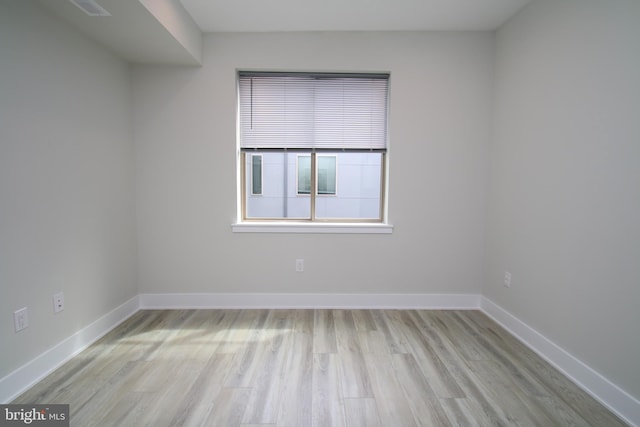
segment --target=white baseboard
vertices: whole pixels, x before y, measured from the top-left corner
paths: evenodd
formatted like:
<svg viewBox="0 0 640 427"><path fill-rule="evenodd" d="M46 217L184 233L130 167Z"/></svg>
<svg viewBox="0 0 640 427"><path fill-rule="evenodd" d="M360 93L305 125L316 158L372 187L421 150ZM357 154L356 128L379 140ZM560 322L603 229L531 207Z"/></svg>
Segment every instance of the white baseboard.
<svg viewBox="0 0 640 427"><path fill-rule="evenodd" d="M139 310L139 297L136 296L54 346L0 380L0 402L7 403L11 401L64 363L96 341Z"/></svg>
<svg viewBox="0 0 640 427"><path fill-rule="evenodd" d="M204 308L333 308L356 309L360 308L379 309L480 309L480 295L466 294L309 294L299 293L263 294L223 293L185 294L172 293L168 294L140 294L140 309L181 309Z"/></svg>
<svg viewBox="0 0 640 427"><path fill-rule="evenodd" d="M626 422L634 426L640 426L640 402L600 374L507 311L486 297L481 297L481 310L539 355L597 400Z"/></svg>

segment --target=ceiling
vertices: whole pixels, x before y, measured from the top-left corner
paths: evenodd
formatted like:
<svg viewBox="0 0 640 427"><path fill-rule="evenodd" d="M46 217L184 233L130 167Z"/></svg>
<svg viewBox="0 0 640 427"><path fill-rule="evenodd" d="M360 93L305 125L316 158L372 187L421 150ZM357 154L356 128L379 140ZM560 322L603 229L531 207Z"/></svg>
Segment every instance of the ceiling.
<svg viewBox="0 0 640 427"><path fill-rule="evenodd" d="M280 32L303 31L490 31L498 28L531 0L261 0L94 0L97 4L109 12L111 16L101 17L89 16L68 0L34 0L88 36L127 61L134 63L186 65L200 65L202 61L202 33L215 32Z"/></svg>
<svg viewBox="0 0 640 427"><path fill-rule="evenodd" d="M530 0L320 0L179 0L203 32L238 32L305 31L400 31L447 30L461 31L468 30L495 30L524 6Z"/></svg>

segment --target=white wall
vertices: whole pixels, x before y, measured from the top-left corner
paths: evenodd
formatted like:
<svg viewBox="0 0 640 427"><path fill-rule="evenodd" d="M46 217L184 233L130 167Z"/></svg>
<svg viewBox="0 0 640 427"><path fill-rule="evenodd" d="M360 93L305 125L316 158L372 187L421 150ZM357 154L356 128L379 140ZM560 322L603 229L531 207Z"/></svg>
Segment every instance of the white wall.
<svg viewBox="0 0 640 427"><path fill-rule="evenodd" d="M204 67L197 69L136 66L133 73L134 105L134 128L137 154L139 283L141 293L190 292L447 293L479 293L483 268L486 185L488 176L487 159L490 119L493 42L492 33L278 33L274 34L212 34L204 37ZM396 226L392 235L331 235L233 234L230 226L236 219L236 69L343 71L391 71L390 169L389 221ZM295 258L305 258L305 273L295 273Z"/></svg>
<svg viewBox="0 0 640 427"><path fill-rule="evenodd" d="M491 149L491 172L489 206L488 265L484 294L638 399L640 395L640 334L637 329L640 323L640 165L640 2L625 0L550 0L531 3L497 33L495 133ZM506 290L502 285L504 270L512 272L512 287Z"/></svg>
<svg viewBox="0 0 640 427"><path fill-rule="evenodd" d="M31 2L19 0L3 0L0 6L0 341L0 378L19 367L137 294L135 275L133 156L131 126L130 71L128 65L53 18ZM25 306L29 309L30 326L17 334L13 328L12 312ZM54 316L52 295L63 290L66 300L66 310Z"/></svg>

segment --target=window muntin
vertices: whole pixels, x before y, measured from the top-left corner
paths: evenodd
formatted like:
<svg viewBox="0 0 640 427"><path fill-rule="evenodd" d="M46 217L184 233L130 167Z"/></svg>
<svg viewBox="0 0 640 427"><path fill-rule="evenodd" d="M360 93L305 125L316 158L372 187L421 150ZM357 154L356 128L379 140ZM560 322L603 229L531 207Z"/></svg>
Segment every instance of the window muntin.
<svg viewBox="0 0 640 427"><path fill-rule="evenodd" d="M334 222L383 222L384 200L388 75L335 75L295 73L241 73L239 75L239 136L241 175L241 220L296 220ZM254 156L261 156L260 196L256 192L256 167Z"/></svg>

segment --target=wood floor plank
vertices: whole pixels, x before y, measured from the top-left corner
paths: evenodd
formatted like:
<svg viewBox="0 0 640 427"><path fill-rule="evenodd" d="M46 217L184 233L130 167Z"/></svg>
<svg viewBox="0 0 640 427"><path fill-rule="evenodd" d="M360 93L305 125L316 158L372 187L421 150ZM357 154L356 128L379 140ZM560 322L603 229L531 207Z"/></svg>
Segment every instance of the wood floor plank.
<svg viewBox="0 0 640 427"><path fill-rule="evenodd" d="M447 367L428 338L420 330L410 315L407 311L393 313L393 319L397 325L402 325L402 329L411 349L417 360L419 360L422 371L427 378L431 387L435 390L439 397L447 397L451 398L460 397L465 397L464 393L449 371Z"/></svg>
<svg viewBox="0 0 640 427"><path fill-rule="evenodd" d="M270 338L262 341L261 345L265 346L265 350L261 353L264 359L255 384L251 391L246 411L242 420L243 423L276 423L284 386L286 381L285 374L291 352L291 334L284 333L289 327L287 318L283 316L283 311L271 310L264 327L271 331L279 331L283 333L269 333Z"/></svg>
<svg viewBox="0 0 640 427"><path fill-rule="evenodd" d="M522 361L522 354L511 346L513 342L495 338L487 334L479 334L477 340L486 350L491 355L490 360L494 361L501 365L502 369L508 371L510 375L522 390L531 396L549 396L549 391L528 368Z"/></svg>
<svg viewBox="0 0 640 427"><path fill-rule="evenodd" d="M524 394L516 385L513 379L506 374L506 370L495 362L491 361L470 361L469 366L473 374L485 385L484 392L490 397L492 401L499 405L502 412L510 424L521 426L546 426L555 424L549 417L545 408L532 399L523 398Z"/></svg>
<svg viewBox="0 0 640 427"><path fill-rule="evenodd" d="M213 354L196 379L190 388L185 391L181 406L179 410L175 412L171 424L175 426L182 425L197 425L207 418L213 407L213 403L220 394L223 388L223 384L230 368L233 356L230 354Z"/></svg>
<svg viewBox="0 0 640 427"><path fill-rule="evenodd" d="M313 350L314 353L337 353L337 346L335 325L332 310L320 309L322 310L314 310Z"/></svg>
<svg viewBox="0 0 640 427"><path fill-rule="evenodd" d="M70 403L71 426L212 426L275 427L456 425L463 426L625 426L622 421L480 311L378 310L150 310L138 312L20 396L13 403Z"/></svg>
<svg viewBox="0 0 640 427"><path fill-rule="evenodd" d="M407 427L416 426L417 424L402 388L392 366L391 355L384 355L366 354L365 357L366 368L369 373L371 380L371 384L376 402L381 425L386 426L395 425Z"/></svg>
<svg viewBox="0 0 640 427"><path fill-rule="evenodd" d="M473 420L486 420L479 425L496 426L508 426L512 425L502 408L499 401L495 401L484 384L464 369L457 369L452 371L452 374L463 390L465 394L465 398L449 398L439 399L443 402L458 402L465 403L465 407L473 409Z"/></svg>
<svg viewBox="0 0 640 427"><path fill-rule="evenodd" d="M140 426L145 424L148 413L155 397L151 393L129 392L121 396L117 402L109 411L102 415L98 414L92 414L91 418L83 420L77 417L73 418L73 425L93 426L100 427Z"/></svg>
<svg viewBox="0 0 640 427"><path fill-rule="evenodd" d="M377 331L378 329L377 325L373 316L371 310L351 310L355 326L358 331Z"/></svg>
<svg viewBox="0 0 640 427"><path fill-rule="evenodd" d="M311 339L313 337L314 329L314 324L315 314L316 310L302 309L298 309L294 310L291 310L292 324L294 330L299 333L303 333L311 335Z"/></svg>
<svg viewBox="0 0 640 427"><path fill-rule="evenodd" d="M393 365L397 379L404 391L405 395L417 424L424 426L450 426L451 424L439 401L438 397L429 384L423 374L415 358L410 354L396 354L391 356Z"/></svg>
<svg viewBox="0 0 640 427"><path fill-rule="evenodd" d="M223 388L214 401L211 410L205 420L198 424L191 424L202 426L236 426L240 425L242 418L247 406L251 390L247 388Z"/></svg>
<svg viewBox="0 0 640 427"><path fill-rule="evenodd" d="M371 310L353 310L352 313L358 339L362 352L378 354L389 354L392 352L391 348L387 344L383 332L379 330Z"/></svg>
<svg viewBox="0 0 640 427"><path fill-rule="evenodd" d="M313 359L312 388L312 426L317 427L330 426L341 427L345 425L344 400L341 394L338 361L338 355L335 353L315 353Z"/></svg>
<svg viewBox="0 0 640 427"><path fill-rule="evenodd" d="M219 318L216 316L207 315L207 311L195 311L193 315L187 318L181 329L180 333L176 334L169 339L165 341L162 356L165 359L181 360L187 358L193 360L207 361L212 355L214 350L211 340L215 325Z"/></svg>
<svg viewBox="0 0 640 427"><path fill-rule="evenodd" d="M254 386L264 362L264 353L268 351L266 347L257 342L252 344L248 344L245 350L234 355L233 361L230 367L228 375L224 385L233 388L245 388Z"/></svg>
<svg viewBox="0 0 640 427"><path fill-rule="evenodd" d="M80 393L78 399L65 402L70 404L70 416L71 424L80 426L89 425L97 425L96 420L102 418L116 407L122 398L128 391L122 387L126 383L130 374L136 372L135 363L127 365L127 367L101 386L96 392L89 396L83 396Z"/></svg>
<svg viewBox="0 0 640 427"><path fill-rule="evenodd" d="M347 398L345 401L346 422L349 427L382 427L377 408L377 403L375 399L371 398Z"/></svg>
<svg viewBox="0 0 640 427"><path fill-rule="evenodd" d="M440 404L447 415L449 420L453 426L476 427L483 426L502 425L498 422L492 421L484 415L484 411L475 400L467 398L445 398L440 400Z"/></svg>
<svg viewBox="0 0 640 427"><path fill-rule="evenodd" d="M267 351L267 346L263 345L263 341L271 338L271 332L266 332L264 326L269 313L265 309L257 312L254 323L251 323L251 329L245 331L245 337L241 347L239 347L229 373L225 382L226 387L244 388L252 386L257 378L258 372L264 359L262 353ZM237 334L236 339L242 339Z"/></svg>
<svg viewBox="0 0 640 427"><path fill-rule="evenodd" d="M88 380L91 373L91 366L95 359L87 358L79 359L75 358L70 361L41 381L37 386L28 390L14 400L14 403L31 403L36 402L59 403L66 403L70 401L76 401L82 398L88 399L100 389L102 385L100 382L93 382ZM74 385L82 383L85 387L79 389Z"/></svg>
<svg viewBox="0 0 640 427"><path fill-rule="evenodd" d="M237 310L235 317L231 312L225 321L223 328L219 330L216 339L218 343L217 353L236 353L245 350L245 346L254 332L254 325L260 320L259 316L263 314L260 310Z"/></svg>
<svg viewBox="0 0 640 427"><path fill-rule="evenodd" d="M291 426L310 426L312 418L313 369L313 354L309 352L294 351L290 356L286 367L287 377L283 387L277 419L277 425L282 427Z"/></svg>
<svg viewBox="0 0 640 427"><path fill-rule="evenodd" d="M363 352L360 344L352 313L350 310L335 310L334 315L336 330L336 337L339 359L339 368L341 383L342 396L346 398L353 398L372 397L373 393L370 385L369 374L365 368Z"/></svg>
<svg viewBox="0 0 640 427"><path fill-rule="evenodd" d="M143 417L141 425L166 426L172 426L177 414L184 413L184 407L190 403L185 398L185 392L193 386L202 370L204 364L200 361L192 360L185 360L181 365L175 365L171 373L166 375L167 379L165 386L151 394L153 401L148 407L145 416ZM176 395L175 390L183 390L182 394Z"/></svg>
<svg viewBox="0 0 640 427"><path fill-rule="evenodd" d="M445 310L435 310L430 317L434 320L429 325L439 332L441 336L445 337L450 344L452 349L464 360L491 360L491 354L487 352L483 346L478 343L476 338L477 334L475 331L465 327L452 315L453 311Z"/></svg>
<svg viewBox="0 0 640 427"><path fill-rule="evenodd" d="M549 414L549 418L553 420L557 425L566 426L586 426L590 424L585 417L575 411L562 400L555 397L534 397L533 400ZM614 423L608 424L613 426L618 425L617 419Z"/></svg>
<svg viewBox="0 0 640 427"><path fill-rule="evenodd" d="M165 349L169 346L173 349L172 342L175 339L179 339L180 335L186 330L184 326L190 316L194 315L196 311L190 310L171 310L169 314L163 317L161 325L149 333L150 339L154 344L158 344L146 355L146 360L154 360L164 353Z"/></svg>
<svg viewBox="0 0 640 427"><path fill-rule="evenodd" d="M371 314L378 330L382 333L389 348L389 353L410 353L410 348L402 331L402 327L400 326L396 328L393 321L396 310L374 310Z"/></svg>
<svg viewBox="0 0 640 427"><path fill-rule="evenodd" d="M392 354L392 349L388 346L383 333L378 330L374 330L370 331L357 331L360 346L363 353L378 354ZM398 352L393 354L399 354Z"/></svg>

